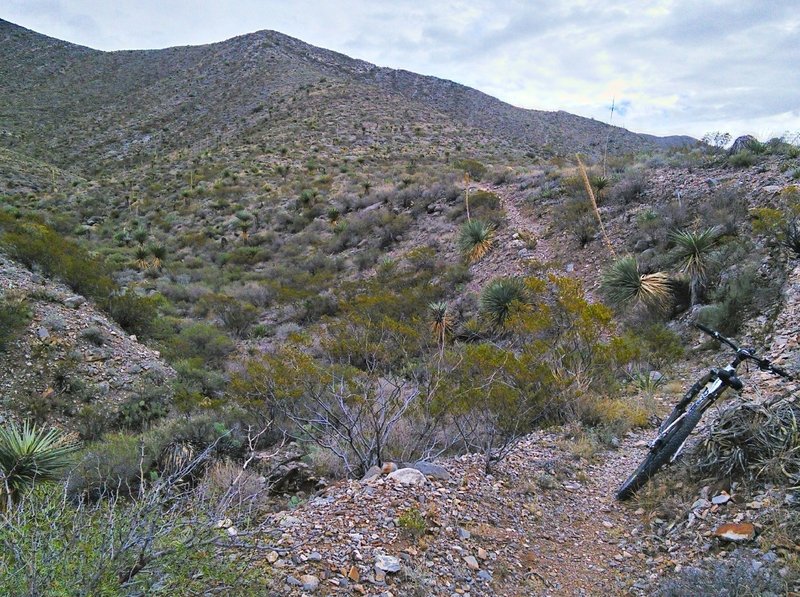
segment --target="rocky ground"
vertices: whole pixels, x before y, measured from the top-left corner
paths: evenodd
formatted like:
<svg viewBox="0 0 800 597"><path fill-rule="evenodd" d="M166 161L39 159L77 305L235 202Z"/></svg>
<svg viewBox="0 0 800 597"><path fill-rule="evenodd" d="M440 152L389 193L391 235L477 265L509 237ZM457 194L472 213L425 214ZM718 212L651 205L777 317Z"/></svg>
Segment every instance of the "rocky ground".
<svg viewBox="0 0 800 597"><path fill-rule="evenodd" d="M27 270L0 254L0 291L4 296L24 299L31 308L32 316L27 330L0 357L0 391L3 397L0 413L11 411L21 414L42 404L52 409L56 403L63 412L55 417L77 414L83 405L94 403L109 407L121 404L147 387L167 387L166 381L174 375L174 370L162 360L159 353L141 344L91 303L65 286Z"/></svg>

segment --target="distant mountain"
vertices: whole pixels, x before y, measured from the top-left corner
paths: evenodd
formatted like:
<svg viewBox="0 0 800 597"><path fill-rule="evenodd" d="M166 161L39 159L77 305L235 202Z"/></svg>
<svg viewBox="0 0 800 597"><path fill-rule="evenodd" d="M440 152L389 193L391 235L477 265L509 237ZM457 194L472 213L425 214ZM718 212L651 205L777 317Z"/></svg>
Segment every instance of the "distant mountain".
<svg viewBox="0 0 800 597"><path fill-rule="evenodd" d="M468 87L437 78L385 68L310 45L277 32L263 31L208 45L158 50L103 52L57 40L0 20L0 145L38 159L91 174L102 169L136 165L172 151L197 152L221 146L310 143L328 151L356 152L374 150L405 152L422 136L427 150L440 152L467 146L486 154L547 155L581 152L598 155L609 137L609 151L617 153L691 143L691 137L655 138L566 113L519 109Z"/></svg>

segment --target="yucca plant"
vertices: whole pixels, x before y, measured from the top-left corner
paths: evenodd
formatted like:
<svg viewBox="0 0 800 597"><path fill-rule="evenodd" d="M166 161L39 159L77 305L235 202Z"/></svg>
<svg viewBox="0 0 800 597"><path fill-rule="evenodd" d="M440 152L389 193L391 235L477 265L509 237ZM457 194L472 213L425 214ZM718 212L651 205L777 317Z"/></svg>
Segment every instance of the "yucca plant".
<svg viewBox="0 0 800 597"><path fill-rule="evenodd" d="M79 446L72 436L64 434L56 429L45 430L25 422L21 428L15 423L10 423L0 429L0 511L5 511L14 503L21 492L32 487L35 483L55 480L69 463L71 456Z"/></svg>
<svg viewBox="0 0 800 597"><path fill-rule="evenodd" d="M166 246L159 244L157 245L153 245L149 248L153 258L151 266L155 269L159 269L162 265L166 257L167 251Z"/></svg>
<svg viewBox="0 0 800 597"><path fill-rule="evenodd" d="M431 316L431 329L441 350L444 350L444 346L447 338L452 332L453 324L453 319L449 312L448 304L443 301L430 303L428 306Z"/></svg>
<svg viewBox="0 0 800 597"><path fill-rule="evenodd" d="M149 253L147 249L142 246L138 246L134 251L135 259L136 266L141 270L147 269L149 267L149 263L148 259Z"/></svg>
<svg viewBox="0 0 800 597"><path fill-rule="evenodd" d="M492 281L483 291L480 298L480 308L485 313L496 328L503 328L511 313L512 305L516 302L523 302L525 298L525 284L520 278L501 278Z"/></svg>
<svg viewBox="0 0 800 597"><path fill-rule="evenodd" d="M670 300L669 280L667 274L660 272L641 274L636 258L632 256L626 256L616 260L602 276L601 289L609 303L615 307L620 308L637 304L642 304L648 307L661 309L666 307Z"/></svg>
<svg viewBox="0 0 800 597"><path fill-rule="evenodd" d="M719 231L717 227L710 227L704 230L697 232L682 230L672 232L669 237L675 244L674 256L681 271L687 274L690 278L691 306L696 305L702 299L708 270L713 260L712 251L719 239Z"/></svg>
<svg viewBox="0 0 800 597"><path fill-rule="evenodd" d="M458 247L464 255L468 262L472 263L478 261L490 251L494 243L494 227L479 220L471 220L464 223L461 229L458 241Z"/></svg>

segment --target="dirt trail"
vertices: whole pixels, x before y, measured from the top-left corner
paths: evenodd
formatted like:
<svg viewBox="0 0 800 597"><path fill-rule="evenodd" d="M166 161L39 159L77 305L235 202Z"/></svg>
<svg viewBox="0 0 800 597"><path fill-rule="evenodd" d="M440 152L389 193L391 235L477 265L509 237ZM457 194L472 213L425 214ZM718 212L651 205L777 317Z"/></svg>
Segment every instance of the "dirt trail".
<svg viewBox="0 0 800 597"><path fill-rule="evenodd" d="M628 434L618 450L603 453L595 462L587 465L576 464L576 479L567 479L550 489L541 489L533 495L534 516L525 520L520 548L522 560L529 567L528 582L517 589L528 589L531 595L619 595L637 592L631 586L648 578L648 567L645 544L637 534L639 522L634 514L635 507L617 502L614 497L615 492L644 456L652 430ZM518 466L528 471L536 471L548 466L552 458L564 457L564 447L552 448L552 440L534 438L524 443L510 461L510 467ZM523 508L530 509L530 504L523 504ZM502 594L522 594L511 591Z"/></svg>
<svg viewBox="0 0 800 597"><path fill-rule="evenodd" d="M509 186L478 183L472 188L493 193L499 197L506 217L506 225L497 230L495 248L478 263L472 267L473 278L467 289L478 293L493 277L529 275L533 265L537 275L552 274L581 280L588 299L593 301L593 294L599 284L599 271L605 264L605 251L598 251L593 248L579 249L576 241L563 231L551 230L555 211L550 206L529 215L523 212L523 206L526 200L526 191ZM536 240L535 247L529 248L518 235L521 231Z"/></svg>

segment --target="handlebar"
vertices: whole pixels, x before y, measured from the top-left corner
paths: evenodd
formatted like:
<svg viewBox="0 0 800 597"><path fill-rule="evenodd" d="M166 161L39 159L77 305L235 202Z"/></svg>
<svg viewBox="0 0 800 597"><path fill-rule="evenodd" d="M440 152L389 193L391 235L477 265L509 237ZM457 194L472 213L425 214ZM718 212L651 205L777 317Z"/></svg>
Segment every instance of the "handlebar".
<svg viewBox="0 0 800 597"><path fill-rule="evenodd" d="M736 353L738 358L741 360L749 359L755 362L761 370L767 371L793 381L795 377L782 368L771 363L769 359L759 357L754 353L753 349L739 347L735 342L716 331L696 322L695 326L716 340L732 348Z"/></svg>

